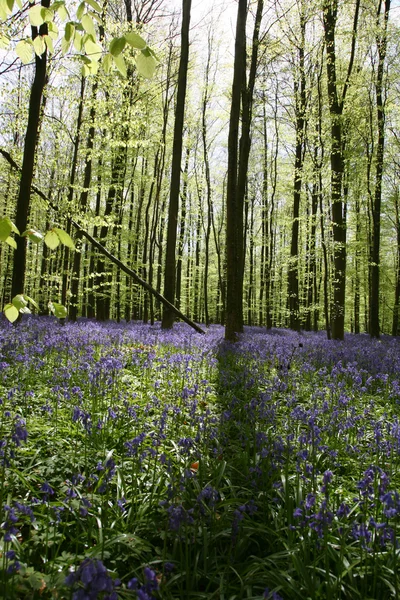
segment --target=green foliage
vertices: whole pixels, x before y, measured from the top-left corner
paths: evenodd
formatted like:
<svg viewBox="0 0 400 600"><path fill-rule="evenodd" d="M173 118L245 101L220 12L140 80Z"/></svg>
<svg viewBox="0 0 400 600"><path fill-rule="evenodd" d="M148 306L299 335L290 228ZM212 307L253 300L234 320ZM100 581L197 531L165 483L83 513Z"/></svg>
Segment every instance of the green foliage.
<svg viewBox="0 0 400 600"><path fill-rule="evenodd" d="M157 61L154 54L150 48L145 48L137 55L136 60L136 64L138 71L143 77L151 79L154 75L155 70L157 65Z"/></svg>
<svg viewBox="0 0 400 600"><path fill-rule="evenodd" d="M31 311L28 307L28 303L30 303L38 310L38 304L31 298L25 294L18 294L12 299L11 303L6 304L3 311L6 317L11 323L15 322L18 318L20 314L30 314Z"/></svg>
<svg viewBox="0 0 400 600"><path fill-rule="evenodd" d="M75 251L75 245L71 237L67 232L60 228L56 227L48 231L45 236L35 229L31 228L22 233L20 237L26 237L36 245L43 241L47 247L54 251L61 243L70 249ZM17 294L12 301L4 306L3 311L7 319L11 322L15 322L18 318L20 314L28 314L32 311L27 307L30 302L37 310L39 307L35 300L24 294ZM16 243L10 236L11 231L20 235L18 230L14 223L7 217L0 218L0 241L5 242L16 248ZM49 307L52 313L59 318L65 318L67 314L66 308L61 304L50 302Z"/></svg>
<svg viewBox="0 0 400 600"><path fill-rule="evenodd" d="M58 303L53 302L49 302L49 308L54 315L58 318L63 319L61 318L66 318L68 313L66 308L62 305Z"/></svg>
<svg viewBox="0 0 400 600"><path fill-rule="evenodd" d="M121 55L126 45L140 51L136 59L138 71L141 75L148 78L153 76L157 62L155 56L147 46L146 41L138 34L134 32L112 39L109 45L109 52L113 59L109 59L109 54L105 53L103 57L103 47L97 40L95 21L102 23L102 7L94 0L81 2L76 10L76 20L70 20L70 16L64 1L55 1L49 9L37 4L30 7L27 14L30 26L38 28L46 23L49 31L48 35L37 35L34 39L27 37L18 41L15 46L15 52L24 64L29 64L35 54L41 56L47 49L50 53L54 53L54 43L59 37L59 30L56 21L66 22L61 42L61 46L63 54L69 53L72 44L82 62L82 68L84 75L89 75L97 72L101 59L103 58L103 66L106 73L110 71L111 65L115 66L122 76L126 77L127 71L124 59ZM0 19L3 14L5 18L14 12L14 1L0 0ZM0 45L4 48L8 48L11 38L3 33L0 37Z"/></svg>

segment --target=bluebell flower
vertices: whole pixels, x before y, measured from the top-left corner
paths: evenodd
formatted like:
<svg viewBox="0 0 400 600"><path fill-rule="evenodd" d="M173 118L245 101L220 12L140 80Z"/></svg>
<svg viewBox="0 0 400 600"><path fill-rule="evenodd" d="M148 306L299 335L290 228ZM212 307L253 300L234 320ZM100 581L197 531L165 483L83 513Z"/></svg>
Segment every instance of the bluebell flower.
<svg viewBox="0 0 400 600"><path fill-rule="evenodd" d="M136 598L139 600L152 600L158 597L157 594L155 597L153 594L158 592L159 588L159 585L156 574L152 569L146 567L144 570L144 583L141 585L137 577L133 578L127 583L127 588L136 591Z"/></svg>
<svg viewBox="0 0 400 600"><path fill-rule="evenodd" d="M54 491L53 489L47 481L45 481L40 488L42 492L47 495L54 495Z"/></svg>
<svg viewBox="0 0 400 600"><path fill-rule="evenodd" d="M270 591L268 587L264 589L263 598L267 600L283 600L283 598L276 592Z"/></svg>
<svg viewBox="0 0 400 600"><path fill-rule="evenodd" d="M115 588L120 584L119 580L113 580L101 560L97 559L85 558L75 572L70 572L65 580L65 584L75 590L73 597L74 600L96 600L100 598L104 600L117 600L118 597Z"/></svg>

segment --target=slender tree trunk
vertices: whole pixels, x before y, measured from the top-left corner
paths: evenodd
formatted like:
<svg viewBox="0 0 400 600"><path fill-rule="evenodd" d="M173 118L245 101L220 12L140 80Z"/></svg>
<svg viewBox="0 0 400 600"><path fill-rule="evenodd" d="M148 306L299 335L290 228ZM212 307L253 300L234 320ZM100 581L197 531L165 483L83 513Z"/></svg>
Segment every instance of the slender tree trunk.
<svg viewBox="0 0 400 600"><path fill-rule="evenodd" d="M242 287L243 281L243 194L240 198L238 191L238 162L239 154L238 149L240 116L241 110L241 97L246 88L246 36L247 0L238 0L238 6L235 47L234 74L233 79L228 144L227 206L226 243L227 279L226 314L225 338L233 342L236 338L236 334L243 331L243 291Z"/></svg>
<svg viewBox="0 0 400 600"><path fill-rule="evenodd" d="M360 202L358 195L356 195L355 202L356 233L355 267L354 286L354 333L359 335L360 331L360 271L361 265L360 256L361 254L359 246L361 242L361 225Z"/></svg>
<svg viewBox="0 0 400 600"><path fill-rule="evenodd" d="M67 206L71 208L74 192L74 188L78 159L78 155L80 143L80 136L83 118L83 109L86 78L82 75L81 82L76 130L73 148L73 153L71 166L67 200ZM67 303L67 295L70 266L70 251L68 247L64 247L64 251L62 277L62 281L61 304L66 305ZM71 228L69 220L67 226L67 233L71 234Z"/></svg>
<svg viewBox="0 0 400 600"><path fill-rule="evenodd" d="M39 136L42 98L47 78L46 72L47 68L47 50L40 56L35 55L35 72L30 94L27 129L25 135L23 159L17 203L15 223L21 233L26 230L30 206L31 188L35 164L37 144ZM16 237L17 247L14 254L11 295L13 297L24 292L26 264L26 237ZM40 28L32 27L32 40L39 35L48 35L48 27L45 22ZM42 8L48 8L51 0L42 0L41 4Z"/></svg>
<svg viewBox="0 0 400 600"><path fill-rule="evenodd" d="M289 327L296 331L300 330L299 274L299 216L303 174L304 151L306 119L306 87L305 64L305 36L306 22L304 12L303 2L301 2L300 27L300 42L297 49L298 55L298 71L294 76L295 87L294 92L296 121L295 126L296 136L293 195L293 212L290 257L288 276Z"/></svg>
<svg viewBox="0 0 400 600"><path fill-rule="evenodd" d="M179 208L180 176L181 167L182 147L183 130L189 54L189 32L191 5L191 0L183 0L182 7L181 52L178 77L178 84L175 114L174 135L172 157L170 194L168 215L167 238L164 281L164 296L173 305L175 296L176 260L175 254L176 250L177 223ZM164 305L162 321L162 329L172 329L175 315L168 307Z"/></svg>
<svg viewBox="0 0 400 600"><path fill-rule="evenodd" d="M396 268L395 291L394 306L393 310L392 333L393 336L398 336L400 333L400 264L400 210L399 193L397 188L395 195L395 209L396 223L397 245Z"/></svg>
<svg viewBox="0 0 400 600"><path fill-rule="evenodd" d="M340 97L339 99L336 69L336 60L335 35L337 22L338 0L324 0L323 9L323 21L325 36L325 44L327 55L327 82L331 123L331 195L334 263L333 284L333 299L331 307L331 327L333 339L342 340L344 336L345 310L346 264L346 231L345 208L342 195L343 191L344 162L343 149L344 140L343 131L343 112L346 95L349 88L354 61L360 0L356 0L351 51L347 74Z"/></svg>
<svg viewBox="0 0 400 600"><path fill-rule="evenodd" d="M210 321L209 312L208 290L209 288L208 276L209 272L209 249L212 219L212 190L210 168L207 137L207 110L209 101L210 89L210 66L213 48L212 47L212 39L209 33L208 44L208 48L207 61L205 71L205 77L204 90L202 102L202 133L203 153L206 187L207 209L207 221L205 233L205 246L204 269L204 302L205 322L208 327Z"/></svg>
<svg viewBox="0 0 400 600"><path fill-rule="evenodd" d="M182 269L185 236L187 212L188 186L188 180L189 166L190 150L189 145L186 149L186 154L184 171L183 176L183 183L181 199L181 210L179 232L179 237L177 258L176 271L176 290L175 294L176 300L175 304L179 309L181 305Z"/></svg>
<svg viewBox="0 0 400 600"><path fill-rule="evenodd" d="M376 40L378 53L378 58L377 77L375 86L376 94L377 123L378 133L378 137L376 159L375 191L372 215L373 219L372 251L371 262L370 331L371 337L379 338L380 334L379 311L380 305L379 301L380 269L380 248L381 226L381 210L382 188L383 169L385 136L385 109L383 93L383 87L384 69L387 45L387 29L390 7L390 0L384 0L383 29L381 26L381 13L382 1L379 0L377 14L377 27L381 29L377 34Z"/></svg>
<svg viewBox="0 0 400 600"><path fill-rule="evenodd" d="M83 189L80 195L80 200L79 204L81 213L85 214L87 207L89 190L92 177L93 159L92 155L94 146L95 131L96 101L98 84L97 79L93 82L90 113L90 124L86 146L86 155L84 173ZM75 251L74 255L72 272L71 277L71 292L69 310L69 318L74 322L78 315L78 302L79 280L82 254L81 251ZM77 243L81 246L82 235L78 232L76 238Z"/></svg>

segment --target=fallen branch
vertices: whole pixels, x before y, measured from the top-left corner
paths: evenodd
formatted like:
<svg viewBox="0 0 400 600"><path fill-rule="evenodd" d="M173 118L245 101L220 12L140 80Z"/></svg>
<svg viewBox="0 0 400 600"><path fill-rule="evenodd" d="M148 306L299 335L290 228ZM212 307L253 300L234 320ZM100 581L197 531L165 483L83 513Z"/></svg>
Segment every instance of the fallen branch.
<svg viewBox="0 0 400 600"><path fill-rule="evenodd" d="M126 265L109 251L99 242L94 238L78 223L70 217L68 217L71 224L105 256L119 268L127 274L137 283L145 289L164 305L172 311L192 328L199 333L205 334L205 331L185 315L175 306L171 303L148 283L144 280L132 269ZM55 204L40 190L36 186L32 185L32 191L45 201L55 212L60 213L59 207ZM9 163L15 170L20 171L21 169L8 152L0 148L0 153Z"/></svg>

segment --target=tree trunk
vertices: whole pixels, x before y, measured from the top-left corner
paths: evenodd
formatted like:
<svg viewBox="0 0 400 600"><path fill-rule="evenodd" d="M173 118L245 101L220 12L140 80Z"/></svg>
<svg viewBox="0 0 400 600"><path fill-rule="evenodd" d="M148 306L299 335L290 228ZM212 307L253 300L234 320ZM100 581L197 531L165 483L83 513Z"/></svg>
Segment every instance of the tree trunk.
<svg viewBox="0 0 400 600"><path fill-rule="evenodd" d="M343 146L344 142L343 129L343 112L346 95L349 88L354 61L360 0L356 0L355 14L353 24L352 46L347 73L340 98L339 99L336 70L336 60L335 37L338 7L338 0L324 0L323 11L323 21L325 36L325 44L327 55L327 82L331 123L331 198L333 238L334 248L333 299L331 306L331 330L333 339L340 340L344 339L346 267L346 230L345 207L342 194L344 166Z"/></svg>
<svg viewBox="0 0 400 600"><path fill-rule="evenodd" d="M86 148L86 155L84 173L83 189L80 195L80 200L79 204L81 213L85 215L88 202L88 197L92 176L92 156L94 144L95 130L96 102L98 83L96 78L93 84L92 89L90 115L90 125L88 133ZM71 277L71 293L69 309L69 316L70 320L75 321L78 315L78 296L81 259L82 253L79 251L75 251L74 255L72 272ZM78 231L76 240L80 245L82 237Z"/></svg>
<svg viewBox="0 0 400 600"><path fill-rule="evenodd" d="M189 28L190 22L191 0L183 0L182 9L181 50L178 78L178 84L175 114L174 135L172 155L170 195L169 202L166 251L164 281L164 296L170 303L174 305L175 295L176 263L175 251L176 253L177 223L179 208L180 176L181 166L183 129L189 54ZM175 316L164 304L162 323L162 329L168 329L172 328Z"/></svg>
<svg viewBox="0 0 400 600"><path fill-rule="evenodd" d="M76 130L73 146L73 154L71 166L67 202L68 209L71 207L74 193L74 188L78 159L78 154L80 143L80 135L83 118L83 109L86 78L82 75L81 82ZM66 305L67 303L67 295L70 266L70 251L68 247L64 247L64 251L62 277L62 281L61 304ZM70 223L68 220L67 229L67 233L71 233Z"/></svg>
<svg viewBox="0 0 400 600"><path fill-rule="evenodd" d="M190 150L189 145L186 149L186 154L183 181L181 209L180 224L176 271L176 291L175 295L176 299L175 305L179 308L181 307L181 298L182 276L182 267L186 225L187 211L188 181Z"/></svg>
<svg viewBox="0 0 400 600"><path fill-rule="evenodd" d="M246 87L246 34L247 0L238 0L238 7L236 31L234 70L228 141L228 164L226 214L227 215L226 232L227 291L226 300L226 316L225 339L232 341L236 340L236 334L243 331L243 291L242 287L243 281L243 195L240 199L238 192L238 161L239 155L238 151L239 129L241 106L241 97Z"/></svg>
<svg viewBox="0 0 400 600"><path fill-rule="evenodd" d="M400 334L400 265L400 209L399 194L398 189L396 189L395 196L395 206L396 224L397 244L396 269L395 291L394 306L393 310L392 333L393 336L396 336Z"/></svg>
<svg viewBox="0 0 400 600"><path fill-rule="evenodd" d="M35 164L37 144L39 135L42 97L46 83L47 55L47 50L40 56L35 55L35 74L31 89L30 96L27 128L25 133L24 150L16 212L15 223L21 234L26 230L30 206L31 188ZM25 281L27 238L18 236L16 240L17 246L14 256L12 279L11 296L23 293ZM48 27L45 22L40 28L32 27L32 37L33 41L38 35L48 35ZM42 0L41 7L49 8L50 0Z"/></svg>
<svg viewBox="0 0 400 600"><path fill-rule="evenodd" d="M370 313L370 335L375 338L379 338L380 334L379 311L380 259L380 240L382 185L385 135L385 110L383 94L383 82L387 43L387 29L390 7L390 0L385 0L384 5L384 23L382 28L380 23L381 19L381 11L382 1L379 0L378 5L377 18L378 33L376 39L378 54L378 60L377 77L375 86L376 94L377 123L378 133L376 160L375 190L372 215L373 215L372 257L371 264Z"/></svg>
<svg viewBox="0 0 400 600"><path fill-rule="evenodd" d="M294 80L295 115L296 115L295 130L296 136L293 195L293 204L292 227L290 257L288 277L289 327L296 331L300 330L299 274L298 275L299 251L299 217L303 172L304 153L306 118L306 87L305 64L305 34L306 22L304 14L303 2L301 2L300 27L300 42L297 49L298 55L298 73L295 73Z"/></svg>

